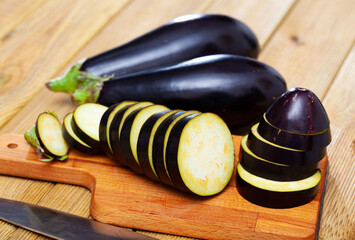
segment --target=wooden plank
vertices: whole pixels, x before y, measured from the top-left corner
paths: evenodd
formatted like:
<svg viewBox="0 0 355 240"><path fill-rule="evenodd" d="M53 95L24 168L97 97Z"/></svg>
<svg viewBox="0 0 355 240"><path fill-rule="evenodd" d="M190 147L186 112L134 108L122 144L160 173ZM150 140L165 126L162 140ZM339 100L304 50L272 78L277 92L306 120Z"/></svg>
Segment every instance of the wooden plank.
<svg viewBox="0 0 355 240"><path fill-rule="evenodd" d="M307 204L295 208L285 209L274 209L257 206L243 199L238 193L236 186L236 175L235 171L231 180L224 191L213 197L202 197L183 192L163 184L148 180L145 176L137 174L129 169L121 167L103 155L92 156L72 151L65 162L46 163L39 161L42 156L19 135L13 134L5 134L0 136L0 173L17 176L78 185L86 187L93 191L92 201L90 207L92 216L100 221L117 225L153 231L160 231L172 234L178 234L206 239L303 239L313 239L316 233L316 229L318 214L327 164L327 156L321 161L320 168L323 173L323 180L320 184L318 193L314 200ZM70 191L70 186L57 184L54 188L50 207L58 208L58 202L64 208L72 202L81 201L82 196L75 191ZM235 160L237 164L241 136L234 136L234 143L236 147ZM9 143L16 144L12 149L8 147ZM75 208L66 210L72 212L79 211ZM229 201L233 204L224 204ZM24 171L29 168L32 171Z"/></svg>
<svg viewBox="0 0 355 240"><path fill-rule="evenodd" d="M0 46L0 73L3 83L0 92L0 125L2 125L36 94L46 80L55 74L58 68L64 66L71 57L91 38L126 4L128 0L123 0L119 1L113 0L103 1L100 5L93 1L77 0L79 1L61 0L48 1L30 16L26 20L21 26L13 37Z"/></svg>
<svg viewBox="0 0 355 240"><path fill-rule="evenodd" d="M315 1L301 0L296 5L264 49L259 58L262 61L267 63L275 68L283 75L287 82L289 88L294 87L304 87L314 91L319 98L323 98L338 70L352 45L355 38L355 31L348 31L355 26L355 5L353 0L327 1Z"/></svg>
<svg viewBox="0 0 355 240"><path fill-rule="evenodd" d="M248 25L255 33L259 41L261 48L263 48L265 44L270 37L278 26L283 20L290 10L296 1L294 0L286 0L282 1L278 0L266 0L262 1L256 0L241 0L237 1L223 0L216 0L207 10L208 13L214 13L225 14L230 15L242 21Z"/></svg>
<svg viewBox="0 0 355 240"><path fill-rule="evenodd" d="M45 0L39 0L35 1L31 0L23 0L19 1L11 0L2 0L0 3L0 27L1 25L0 32L0 45L1 45L13 36L17 30L16 31L16 27L25 20L25 19L46 2Z"/></svg>
<svg viewBox="0 0 355 240"><path fill-rule="evenodd" d="M327 110L331 123L331 127L333 139L328 151L330 162L330 170L326 196L324 202L324 208L321 222L320 239L355 239L355 158L354 156L355 144L354 138L355 134L355 103L354 99L355 93L355 45L354 45L326 95L324 99L324 105Z"/></svg>

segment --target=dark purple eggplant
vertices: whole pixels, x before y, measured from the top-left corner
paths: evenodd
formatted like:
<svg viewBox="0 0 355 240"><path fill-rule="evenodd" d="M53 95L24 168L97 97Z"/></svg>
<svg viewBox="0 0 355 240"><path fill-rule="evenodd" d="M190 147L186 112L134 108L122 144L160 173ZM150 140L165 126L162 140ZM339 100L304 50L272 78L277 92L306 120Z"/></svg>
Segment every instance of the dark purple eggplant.
<svg viewBox="0 0 355 240"><path fill-rule="evenodd" d="M106 106L110 106L118 102L127 100L140 101L149 101L166 106L173 109L199 110L197 111L217 113L223 119L234 133L239 133L243 132L260 119L262 115L270 106L276 98L286 91L286 83L280 74L275 70L269 66L253 59L234 55L227 55L221 54L202 57L162 69L147 72L118 79L113 79L105 82L96 89L99 95L97 102Z"/></svg>
<svg viewBox="0 0 355 240"><path fill-rule="evenodd" d="M313 200L317 194L320 185L321 177L320 169L313 175L305 179L296 181L280 182L259 177L252 174L245 170L242 165L238 162L237 167L236 182L238 191L241 196L250 202L262 206L272 208L289 208L299 206L307 203Z"/></svg>
<svg viewBox="0 0 355 240"><path fill-rule="evenodd" d="M77 85L84 79L95 82L97 80L104 81L108 79L108 76L122 77L134 73L145 71L175 64L198 57L214 54L232 54L256 58L259 52L259 47L257 39L254 33L243 23L233 18L224 15L208 14L193 14L180 17L130 42L79 62L67 73L61 81L53 81L47 84L52 91L62 91L71 94L74 90L78 89ZM79 90L75 93L79 96Z"/></svg>
<svg viewBox="0 0 355 240"><path fill-rule="evenodd" d="M317 134L326 131L329 127L330 123L326 112L321 102L313 92L304 88L292 88L280 96L265 113L266 120L274 127L288 132L302 134Z"/></svg>

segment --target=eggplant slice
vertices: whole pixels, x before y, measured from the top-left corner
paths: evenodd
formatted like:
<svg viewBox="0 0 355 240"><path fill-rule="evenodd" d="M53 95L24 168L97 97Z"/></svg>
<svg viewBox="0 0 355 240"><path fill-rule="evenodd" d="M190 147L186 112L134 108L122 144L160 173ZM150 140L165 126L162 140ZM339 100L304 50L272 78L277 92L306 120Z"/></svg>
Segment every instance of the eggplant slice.
<svg viewBox="0 0 355 240"><path fill-rule="evenodd" d="M158 181L159 179L154 167L153 162L153 147L154 137L157 130L161 123L170 116L179 110L166 110L168 111L163 111L155 114L148 119L143 125L140 131L138 139L137 148L137 154L140 165L145 175L152 180Z"/></svg>
<svg viewBox="0 0 355 240"><path fill-rule="evenodd" d="M65 140L62 133L62 126L58 119L54 114L47 112L42 112L38 117L36 122L35 131L36 136L40 144L41 150L44 154L49 157L53 156L54 158L66 156L69 150L69 145Z"/></svg>
<svg viewBox="0 0 355 240"><path fill-rule="evenodd" d="M256 155L262 158L275 163L279 163L289 165L295 165L302 166L310 164L314 164L318 162L323 159L326 154L326 148L323 148L311 151L298 150L284 147L273 143L263 138L258 132L258 124L255 124L251 129L251 131L248 137L248 148Z"/></svg>
<svg viewBox="0 0 355 240"><path fill-rule="evenodd" d="M319 166L319 161L313 164L309 164L304 166L289 165L277 163L261 158L256 155L248 148L247 142L248 134L242 138L241 143L241 147L239 159L244 169L251 173L260 177L266 178L271 180L282 181L291 181L300 180L309 177L314 174L317 170Z"/></svg>
<svg viewBox="0 0 355 240"><path fill-rule="evenodd" d="M137 155L137 144L140 131L143 125L148 118L156 113L163 111L169 110L168 108L162 105L151 105L135 111L130 114L125 121L122 128L120 138L123 156L125 158L128 165L132 170L139 173L143 173L143 171L139 164L139 161Z"/></svg>
<svg viewBox="0 0 355 240"><path fill-rule="evenodd" d="M248 201L261 206L273 208L289 208L299 206L307 203L313 200L318 191L321 179L321 171L318 169L316 173L309 177L298 181L276 181L263 178L252 174L245 170L239 162L237 165L237 189L240 195Z"/></svg>
<svg viewBox="0 0 355 240"><path fill-rule="evenodd" d="M88 154L95 154L99 152L100 152L100 150L95 148L90 147L89 145L84 142L76 135L72 129L71 125L73 114L74 113L70 113L66 115L63 121L63 135L65 139L71 147L81 152Z"/></svg>
<svg viewBox="0 0 355 240"><path fill-rule="evenodd" d="M222 191L227 185L231 178L234 168L235 157L234 152L234 145L233 138L229 129L224 121L218 115L211 113L198 113L186 117L178 121L171 130L166 149L166 160L168 171L173 182L176 187L182 190L194 193L201 196L209 196L214 195Z"/></svg>
<svg viewBox="0 0 355 240"><path fill-rule="evenodd" d="M71 125L74 132L80 139L93 148L101 149L99 135L99 128L101 119L108 107L104 106L100 104L91 103L87 103L78 106L74 111Z"/></svg>

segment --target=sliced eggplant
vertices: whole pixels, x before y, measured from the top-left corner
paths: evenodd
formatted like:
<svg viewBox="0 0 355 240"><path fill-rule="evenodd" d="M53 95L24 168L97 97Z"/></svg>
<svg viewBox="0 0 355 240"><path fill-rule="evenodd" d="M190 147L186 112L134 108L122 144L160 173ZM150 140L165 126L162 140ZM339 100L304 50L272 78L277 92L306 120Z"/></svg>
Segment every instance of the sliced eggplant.
<svg viewBox="0 0 355 240"><path fill-rule="evenodd" d="M131 104L136 103L132 101L123 101L125 102L118 103L111 106L106 110L101 119L99 129L99 135L101 146L101 147L104 151L109 157L113 158L113 153L111 147L109 135L109 131L113 118L118 111Z"/></svg>
<svg viewBox="0 0 355 240"><path fill-rule="evenodd" d="M158 181L159 179L154 167L153 162L153 143L155 134L158 128L162 122L173 114L179 110L166 110L168 111L163 111L155 114L148 119L143 125L139 134L137 146L137 154L140 165L145 175L152 180Z"/></svg>
<svg viewBox="0 0 355 240"><path fill-rule="evenodd" d="M230 180L233 173L235 160L233 138L229 129L225 122L218 116L212 113L203 113L201 114L194 114L181 119L171 130L166 149L166 161L169 174L174 185L181 190L191 192L201 196L209 196L214 195L222 191L226 186Z"/></svg>
<svg viewBox="0 0 355 240"><path fill-rule="evenodd" d="M248 134L242 138L241 143L241 147L240 154L239 158L243 168L252 174L260 177L278 181L294 181L299 180L310 177L312 175L317 171L319 166L319 162L302 166L294 166L272 162L265 159L261 158L256 155L248 148L247 142Z"/></svg>
<svg viewBox="0 0 355 240"><path fill-rule="evenodd" d="M54 159L63 160L67 159L67 154L69 150L69 145L65 140L62 133L62 126L58 119L57 115L53 112L47 112L47 111L40 114L37 118L36 123L30 130L26 132L24 136L28 143L37 148L45 156L49 159L40 159L43 161L50 161Z"/></svg>
<svg viewBox="0 0 355 240"><path fill-rule="evenodd" d="M323 148L311 151L307 151L288 148L275 144L267 140L260 136L258 132L258 124L255 124L251 129L248 138L248 149L256 155L271 162L289 165L297 165L302 166L310 164L314 164L318 162L323 159L326 154L326 148Z"/></svg>
<svg viewBox="0 0 355 240"><path fill-rule="evenodd" d="M122 153L129 167L134 171L138 173L143 173L143 169L140 167L139 162L137 155L137 144L140 131L143 125L148 118L156 113L163 111L169 110L168 108L162 105L151 105L135 111L130 114L126 119L123 125L121 132L120 138Z"/></svg>
<svg viewBox="0 0 355 240"><path fill-rule="evenodd" d="M81 140L93 148L101 149L100 141L99 136L99 129L101 118L105 112L109 108L100 104L91 103L87 103L78 106L74 111L72 120L71 124L74 132Z"/></svg>
<svg viewBox="0 0 355 240"><path fill-rule="evenodd" d="M269 123L266 118L265 113L259 124L258 129L259 134L264 138L269 141L275 144L290 148L301 150L315 150L327 147L331 141L331 133L330 128L325 129L324 131L313 134L302 134L285 131L278 128Z"/></svg>
<svg viewBox="0 0 355 240"><path fill-rule="evenodd" d="M95 154L99 152L100 152L100 150L95 148L93 148L84 142L76 135L72 129L71 123L72 121L73 113L68 113L65 117L63 121L63 135L68 144L73 148L81 152L88 154Z"/></svg>
<svg viewBox="0 0 355 240"><path fill-rule="evenodd" d="M270 107L265 114L265 117L269 123L277 128L288 132L304 134L317 134L326 131L329 127L330 123L326 112L321 102L313 92L304 88L292 88L280 96Z"/></svg>
<svg viewBox="0 0 355 240"><path fill-rule="evenodd" d="M126 166L128 166L126 159L123 157L121 144L120 137L123 124L128 116L133 112L136 110L141 109L147 106L153 105L153 103L149 102L141 102L137 103L133 103L126 106L120 110L117 111L113 117L110 128L109 129L109 137L114 159L120 163Z"/></svg>
<svg viewBox="0 0 355 240"><path fill-rule="evenodd" d="M237 165L237 190L241 196L250 202L261 206L273 208L289 208L299 206L308 203L314 199L318 191L321 179L321 171L318 169L316 173L309 177L298 181L277 181L271 180L254 175L245 170L239 162Z"/></svg>
<svg viewBox="0 0 355 240"><path fill-rule="evenodd" d="M189 115L199 113L198 111L178 111L163 121L158 128L154 137L153 148L153 164L160 181L164 183L169 185L174 186L169 175L166 164L166 147L170 132L173 126L181 119Z"/></svg>

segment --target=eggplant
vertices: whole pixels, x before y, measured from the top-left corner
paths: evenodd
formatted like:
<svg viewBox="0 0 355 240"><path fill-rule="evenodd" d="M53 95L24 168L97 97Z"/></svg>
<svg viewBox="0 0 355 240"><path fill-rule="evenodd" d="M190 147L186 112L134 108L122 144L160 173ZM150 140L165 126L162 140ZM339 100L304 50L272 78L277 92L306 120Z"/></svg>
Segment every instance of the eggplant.
<svg viewBox="0 0 355 240"><path fill-rule="evenodd" d="M140 131L143 125L148 118L158 112L165 111L169 109L162 105L151 105L140 109L136 110L129 115L127 117L124 121L120 135L120 143L123 157L124 157L127 164L132 170L138 173L143 173L143 171L139 164L139 160L137 156L137 144Z"/></svg>
<svg viewBox="0 0 355 240"><path fill-rule="evenodd" d="M62 125L59 121L57 115L53 112L48 112L46 111L38 115L35 125L33 125L30 130L26 132L24 136L27 142L33 146L43 154L48 159L41 159L41 161L52 161L53 159L64 160L67 158L67 154L69 150L69 145L65 140L62 133Z"/></svg>
<svg viewBox="0 0 355 240"><path fill-rule="evenodd" d="M170 133L166 149L166 160L167 168L173 183L178 189L196 194L202 196L209 196L217 194L223 190L227 185L231 178L234 170L235 155L233 138L229 129L223 120L215 114L211 113L197 113L186 117L178 121L173 127Z"/></svg>
<svg viewBox="0 0 355 240"><path fill-rule="evenodd" d="M237 172L236 177L237 189L240 195L248 201L260 206L272 208L287 208L296 207L307 203L313 200L317 194L321 179L321 171L318 169L316 173L309 177L298 181L277 181L271 180L254 175L245 170L239 162L237 165Z"/></svg>
<svg viewBox="0 0 355 240"><path fill-rule="evenodd" d="M315 173L319 167L319 161L312 164L302 165L290 165L272 162L262 158L254 154L248 147L247 140L249 135L245 135L241 141L241 148L240 152L239 157L240 162L244 169L254 175L272 180L281 181L292 181L304 179L309 177Z"/></svg>
<svg viewBox="0 0 355 240"><path fill-rule="evenodd" d="M294 133L282 130L275 127L270 124L267 120L264 113L264 115L260 122L258 126L258 131L261 136L265 139L275 144L290 148L307 151L313 151L319 149L326 148L330 144L331 140L331 131L329 127L324 131L320 132L316 134L302 134Z"/></svg>
<svg viewBox="0 0 355 240"><path fill-rule="evenodd" d="M151 180L158 181L159 179L154 167L153 162L153 145L155 133L156 133L158 128L163 121L173 114L177 112L176 110L168 110L166 111L158 112L146 120L141 129L139 134L137 146L137 155L139 160L139 164L141 167L145 175Z"/></svg>
<svg viewBox="0 0 355 240"><path fill-rule="evenodd" d="M258 132L258 124L256 124L252 127L248 137L248 148L256 155L267 160L275 163L279 163L289 165L295 165L302 166L316 163L323 159L326 154L326 148L319 149L310 151L300 150L288 148L275 144L267 140L260 136Z"/></svg>
<svg viewBox="0 0 355 240"><path fill-rule="evenodd" d="M105 112L109 108L100 104L91 103L87 103L78 106L74 111L72 120L71 125L73 132L84 142L92 148L101 149L101 146L99 136L99 129L101 118Z"/></svg>
<svg viewBox="0 0 355 240"><path fill-rule="evenodd" d="M109 134L109 130L113 119L116 113L125 107L134 103L136 103L132 101L123 101L125 102L118 103L111 106L107 109L101 118L100 124L99 127L99 137L101 145L102 150L110 157L113 158L113 154L110 141Z"/></svg>
<svg viewBox="0 0 355 240"><path fill-rule="evenodd" d="M265 113L265 119L274 127L284 131L300 134L317 134L325 131L329 128L330 124L326 111L317 96L310 90L303 88L292 88L280 96Z"/></svg>
<svg viewBox="0 0 355 240"><path fill-rule="evenodd" d="M276 98L286 91L286 83L280 74L275 70L269 66L253 59L232 55L227 55L222 54L202 57L184 62L176 65L165 68L142 73L122 78L113 79L102 83L97 89L99 96L96 102L108 106L125 100L140 101L149 101L166 106L172 109L197 110L203 112L211 112L220 116L227 124L231 128L232 132L238 134L242 133L261 118L262 114L266 111ZM91 88L90 92L95 91Z"/></svg>
<svg viewBox="0 0 355 240"><path fill-rule="evenodd" d="M115 160L125 166L128 166L128 164L125 157L123 156L121 142L121 133L122 127L126 119L130 114L136 110L152 105L152 103L148 102L142 102L136 103L138 102L130 104L129 104L123 108L116 112L111 123L111 125L109 129L109 137L112 150L113 154Z"/></svg>
<svg viewBox="0 0 355 240"><path fill-rule="evenodd" d="M227 16L214 14L193 14L177 18L166 24L127 43L87 59L82 60L73 66L64 77L47 83L47 87L54 91L62 91L70 94L77 89L83 80L87 82L83 85L98 81L105 81L113 76L117 78L140 72L163 67L175 64L198 57L215 54L232 54L256 58L259 53L259 45L255 34L243 23L233 18ZM78 99L81 91L77 91L74 94Z"/></svg>
<svg viewBox="0 0 355 240"><path fill-rule="evenodd" d="M70 146L78 151L88 154L96 154L101 151L100 150L92 147L87 144L80 139L74 132L72 129L71 123L72 121L73 113L69 113L64 117L63 124L63 134L64 138L66 141Z"/></svg>
<svg viewBox="0 0 355 240"><path fill-rule="evenodd" d="M181 119L189 115L200 113L197 111L177 111L171 115L166 118L159 126L154 136L153 141L153 165L160 181L170 186L174 186L172 182L169 174L167 169L166 160L166 147L171 130L174 125Z"/></svg>

